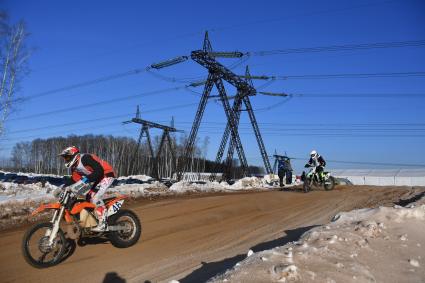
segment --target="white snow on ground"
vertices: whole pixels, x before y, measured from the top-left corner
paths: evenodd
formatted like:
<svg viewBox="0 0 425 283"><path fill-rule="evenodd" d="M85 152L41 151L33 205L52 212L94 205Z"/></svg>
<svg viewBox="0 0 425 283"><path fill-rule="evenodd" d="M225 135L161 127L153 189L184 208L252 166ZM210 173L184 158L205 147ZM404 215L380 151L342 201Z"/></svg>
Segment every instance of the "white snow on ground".
<svg viewBox="0 0 425 283"><path fill-rule="evenodd" d="M143 175L129 175L131 176L127 176L119 177L118 180L120 180L135 179L143 181L148 181L152 179L152 177L151 176Z"/></svg>
<svg viewBox="0 0 425 283"><path fill-rule="evenodd" d="M248 252L249 257L224 274L210 280L209 282L425 282L425 203L425 198L408 208L398 207L381 207L374 209L362 209L341 213L335 216L332 222L327 225L317 227L303 234L299 241L255 254Z"/></svg>
<svg viewBox="0 0 425 283"><path fill-rule="evenodd" d="M157 181L154 181L156 182L141 184L125 184L116 186L109 189L108 188L108 193L115 193L126 194L136 198L139 197L148 197L154 195L165 195L169 194L168 189L165 185Z"/></svg>
<svg viewBox="0 0 425 283"><path fill-rule="evenodd" d="M39 200L44 200L54 198L50 193L57 188L57 187L48 183L48 181L43 187L42 183L28 184L25 185L7 182L0 182L0 204L4 204L8 202L22 202L29 199L34 201Z"/></svg>
<svg viewBox="0 0 425 283"><path fill-rule="evenodd" d="M184 192L226 192L246 190L268 189L273 187L269 185L264 180L256 177L246 177L237 181L232 185L230 185L226 182L205 182L197 184L198 183L183 182L183 181L175 183L170 187L170 191L183 193Z"/></svg>

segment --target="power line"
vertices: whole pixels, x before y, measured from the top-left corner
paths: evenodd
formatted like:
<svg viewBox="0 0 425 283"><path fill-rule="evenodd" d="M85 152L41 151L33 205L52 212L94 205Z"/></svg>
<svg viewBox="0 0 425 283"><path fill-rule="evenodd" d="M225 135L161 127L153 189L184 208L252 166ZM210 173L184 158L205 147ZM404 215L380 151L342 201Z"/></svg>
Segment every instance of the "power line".
<svg viewBox="0 0 425 283"><path fill-rule="evenodd" d="M342 51L364 50L375 49L395 48L408 47L421 47L425 46L425 40L414 40L410 41L387 42L375 43L356 44L338 45L326 46L316 47L294 48L283 49L264 51L260 51L248 52L252 56L259 56L282 55L288 54L307 53L329 52Z"/></svg>
<svg viewBox="0 0 425 283"><path fill-rule="evenodd" d="M187 86L181 86L177 87L169 88L147 92L113 99L96 102L91 104L87 104L71 107L61 109L52 111L44 112L22 117L9 119L8 121L13 121L30 119L60 113L69 112L74 110L81 109L89 108L95 106L104 105L137 98L142 97L173 91L180 90L187 88ZM295 93L291 94L284 94L289 97L308 98L324 97L335 98L385 98L392 97L397 98L404 97L402 98L410 97L425 98L425 94L421 93L411 94L413 93L394 93L390 94L380 93L372 93L368 94L364 93L358 94L350 93L352 94L320 94ZM266 109L271 109L272 106L276 106L276 104L265 108Z"/></svg>
<svg viewBox="0 0 425 283"><path fill-rule="evenodd" d="M315 131L331 130L338 131L347 130L358 131L384 131L397 130L402 131L421 130L425 130L425 128L410 128L413 127L425 127L425 123L362 123L321 123L317 124L305 123L282 123L264 122L263 125L267 126L263 127L264 130L273 129L281 131L304 131L308 130ZM127 117L134 113L127 113L129 114L124 114L100 117L101 118L76 121L71 123L63 123L34 128L29 128L20 130L10 131L6 133L9 136L18 133L44 130L45 129L49 129L75 125L91 123L98 121L104 122L103 121L119 118ZM202 121L202 128L214 129L215 128L221 129L227 122ZM188 104L172 106L164 108L148 110L144 112L150 113L158 111L164 111L171 108L174 109L195 105L196 103ZM240 125L239 129L251 129L248 127L242 127L250 125L250 123L240 122ZM176 124L190 124L193 122L187 121L177 121ZM277 126L269 129L268 126ZM324 127L337 127L335 128L322 128ZM297 128L285 128L296 126ZM390 128L392 127L404 127L402 128ZM167 123L168 121L157 121ZM381 127L391 127L389 128L379 128ZM280 126L284 128L275 128ZM310 127L308 128L302 128L304 127ZM343 128L337 128L339 127L345 127Z"/></svg>
<svg viewBox="0 0 425 283"><path fill-rule="evenodd" d="M56 89L45 91L35 94L27 96L22 100L26 101L33 100L33 99L38 98L49 95L67 91L100 83L125 77L129 76L134 75L140 74L146 71L146 69L135 69L124 72L110 75L109 75L91 80L73 84L68 86L62 87Z"/></svg>
<svg viewBox="0 0 425 283"><path fill-rule="evenodd" d="M126 117L133 114L133 113L129 114L117 115L94 119L86 120L69 123L57 124L44 127L26 129L24 130L18 130L11 133L17 133L33 131L39 131L45 129L55 128L68 126L78 124L84 124L91 123L94 121L104 121L109 119L113 119L117 118ZM182 104L171 106L153 109L148 110L144 110L143 113L153 113L163 111L178 109L184 108L196 105L198 103L189 103L187 104ZM92 126L84 128L76 127L75 130L90 129L97 129L104 126L104 123L102 123L102 126ZM23 139L35 137L39 137L41 135L35 135L37 136L31 135L33 136L17 137L12 138L15 139ZM119 125L121 122L115 122L117 123L107 124L108 126L113 125ZM68 129L69 132L74 129ZM65 131L60 131L58 133L62 133Z"/></svg>
<svg viewBox="0 0 425 283"><path fill-rule="evenodd" d="M279 136L288 138L292 137L307 136L312 136L316 138L382 138L425 138L425 134L412 134L408 133L396 134L389 134L385 133L381 134L374 134L352 133L316 133L318 132L310 133L281 133L285 130L280 129L275 131L265 130L261 133L265 136ZM198 131L201 133L205 133L209 135L214 135L221 136L223 132L222 129L216 128L210 129L206 129L203 127ZM108 127L115 125L119 125L119 123L112 123L108 124L102 124L102 126L92 126L84 128L79 127L74 130L83 130L98 129ZM39 138L41 135L31 135L33 136L17 137L13 139L22 139L20 140L35 138ZM252 131L246 131L249 129L247 128L239 132L240 135L247 135L252 136ZM58 131L54 134L62 134L64 131ZM3 146L0 150L6 150ZM185 132L187 132L191 129L186 129ZM304 128L299 130L305 130ZM67 131L73 131L72 129Z"/></svg>
<svg viewBox="0 0 425 283"><path fill-rule="evenodd" d="M425 98L425 93L356 93L346 93L348 94L340 93L329 94L321 93L314 94L312 93L294 93L290 94L286 94L286 96L292 97L303 98L322 98L326 97L331 98L404 98L408 97Z"/></svg>
<svg viewBox="0 0 425 283"><path fill-rule="evenodd" d="M30 119L60 113L68 112L80 109L90 108L94 106L104 105L133 99L163 93L184 89L186 87L184 86L169 88L142 93L118 98L107 100L102 101L94 103L81 105L72 107L69 107L57 110L39 113L27 116L16 118L10 119L7 121L13 121Z"/></svg>
<svg viewBox="0 0 425 283"><path fill-rule="evenodd" d="M344 79L367 78L383 78L406 77L425 77L425 72L419 71L421 72L407 72L373 73L358 73L326 74L321 74L299 75L289 75L267 76L262 76L262 77L273 80L280 80L303 79Z"/></svg>

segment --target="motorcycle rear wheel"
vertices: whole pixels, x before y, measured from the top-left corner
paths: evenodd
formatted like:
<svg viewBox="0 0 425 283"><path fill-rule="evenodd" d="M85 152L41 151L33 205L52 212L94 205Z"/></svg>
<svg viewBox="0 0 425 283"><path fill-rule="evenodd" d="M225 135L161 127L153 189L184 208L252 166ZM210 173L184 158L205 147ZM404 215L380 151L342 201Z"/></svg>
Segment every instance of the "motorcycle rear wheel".
<svg viewBox="0 0 425 283"><path fill-rule="evenodd" d="M49 222L44 222L33 225L24 235L22 243L22 251L25 261L32 266L36 268L47 268L56 265L61 262L67 246L67 242L64 235L63 231L59 229L53 243L53 247L48 245L49 236L45 236L47 231L53 229L53 224Z"/></svg>
<svg viewBox="0 0 425 283"><path fill-rule="evenodd" d="M112 245L118 248L126 248L136 244L140 237L142 228L140 221L137 215L133 212L129 210L120 210L115 214L110 217L108 226L124 226L128 227L128 231L113 231L109 232L108 237Z"/></svg>

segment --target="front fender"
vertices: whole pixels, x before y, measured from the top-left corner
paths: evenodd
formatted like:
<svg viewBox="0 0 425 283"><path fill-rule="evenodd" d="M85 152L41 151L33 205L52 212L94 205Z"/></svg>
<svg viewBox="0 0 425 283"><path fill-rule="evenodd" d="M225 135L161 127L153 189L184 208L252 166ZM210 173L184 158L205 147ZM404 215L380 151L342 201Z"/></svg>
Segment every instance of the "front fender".
<svg viewBox="0 0 425 283"><path fill-rule="evenodd" d="M43 204L39 206L36 210L32 212L31 216L34 216L44 211L44 210L51 209L60 209L61 205L60 203L51 203L49 204Z"/></svg>

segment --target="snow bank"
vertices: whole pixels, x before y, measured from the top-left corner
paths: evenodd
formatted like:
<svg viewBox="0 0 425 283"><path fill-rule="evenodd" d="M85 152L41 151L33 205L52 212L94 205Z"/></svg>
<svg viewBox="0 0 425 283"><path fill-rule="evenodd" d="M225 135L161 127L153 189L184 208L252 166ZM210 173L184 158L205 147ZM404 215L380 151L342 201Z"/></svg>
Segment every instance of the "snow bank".
<svg viewBox="0 0 425 283"><path fill-rule="evenodd" d="M23 185L25 184L19 184L7 182L0 182L0 204L4 204L11 201L16 202L23 202L26 200L40 200L52 198L50 193L57 188L57 187L48 183L48 182L43 185L42 183L29 184Z"/></svg>
<svg viewBox="0 0 425 283"><path fill-rule="evenodd" d="M407 208L397 206L393 207L382 207L374 209L361 209L336 215L331 223L313 229L307 232L296 242L252 255L224 274L213 278L208 282L425 282L425 239L423 235L425 230L425 205L420 205Z"/></svg>
<svg viewBox="0 0 425 283"><path fill-rule="evenodd" d="M170 187L170 191L179 193L190 192L214 192L237 191L244 190L265 189L270 187L264 183L263 180L255 177L246 177L235 182L234 184L230 185L226 182L211 182L193 183L182 181L175 183Z"/></svg>
<svg viewBox="0 0 425 283"><path fill-rule="evenodd" d="M199 183L194 183L182 181L173 184L169 189L173 192L177 193L194 192L212 192L225 191L225 187L220 183L216 182L208 182L210 181Z"/></svg>
<svg viewBox="0 0 425 283"><path fill-rule="evenodd" d="M109 193L115 193L126 194L136 198L141 197L147 197L155 195L167 195L168 189L165 185L157 181L154 181L156 182L141 184L125 184L113 187L108 190Z"/></svg>
<svg viewBox="0 0 425 283"><path fill-rule="evenodd" d="M144 175L129 175L131 176L127 176L119 177L118 180L121 180L134 179L146 182L151 180L154 179L150 176Z"/></svg>

